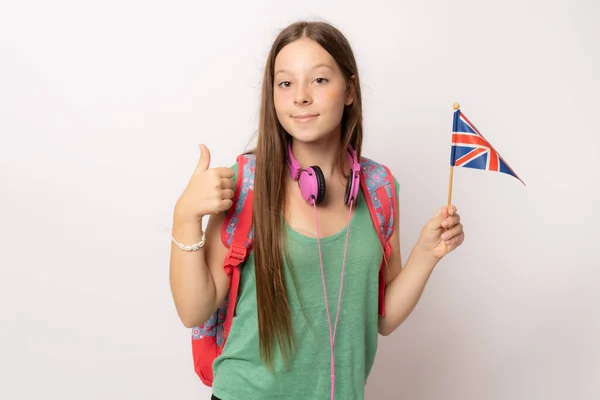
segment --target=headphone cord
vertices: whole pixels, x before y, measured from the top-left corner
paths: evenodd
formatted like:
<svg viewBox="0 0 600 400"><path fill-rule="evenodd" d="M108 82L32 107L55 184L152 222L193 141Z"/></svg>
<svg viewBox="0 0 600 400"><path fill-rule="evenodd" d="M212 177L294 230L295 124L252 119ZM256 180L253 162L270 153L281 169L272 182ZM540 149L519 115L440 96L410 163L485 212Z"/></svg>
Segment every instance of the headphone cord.
<svg viewBox="0 0 600 400"><path fill-rule="evenodd" d="M331 354L331 400L334 400L335 384L335 339L340 310L345 267L348 243L349 232L349 228L351 217L352 208L354 201L351 199L348 215L344 253L338 299L338 307L337 309L335 323L332 331L327 292L325 281L322 252L320 238L317 209L315 200L313 199L314 212L315 216L317 235L318 246L319 250L320 264L324 294L326 309L328 320L330 336Z"/></svg>

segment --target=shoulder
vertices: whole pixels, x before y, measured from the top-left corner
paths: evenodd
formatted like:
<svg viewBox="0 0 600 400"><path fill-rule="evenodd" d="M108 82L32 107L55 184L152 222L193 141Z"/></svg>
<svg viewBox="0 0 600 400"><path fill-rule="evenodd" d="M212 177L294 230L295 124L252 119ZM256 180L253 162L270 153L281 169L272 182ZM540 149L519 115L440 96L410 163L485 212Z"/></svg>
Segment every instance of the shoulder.
<svg viewBox="0 0 600 400"><path fill-rule="evenodd" d="M397 197L399 192L400 184L396 177L388 166L381 162L364 156L362 156L360 160L361 168L361 172L364 178L367 187L373 190L375 190L383 186L393 186Z"/></svg>

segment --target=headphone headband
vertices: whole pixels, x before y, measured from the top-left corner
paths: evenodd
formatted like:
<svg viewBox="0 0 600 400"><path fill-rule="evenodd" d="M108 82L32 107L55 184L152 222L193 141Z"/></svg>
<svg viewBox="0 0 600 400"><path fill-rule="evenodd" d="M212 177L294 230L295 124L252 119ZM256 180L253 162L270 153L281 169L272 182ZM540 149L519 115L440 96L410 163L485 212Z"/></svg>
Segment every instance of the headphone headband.
<svg viewBox="0 0 600 400"><path fill-rule="evenodd" d="M310 203L314 202L319 205L324 199L326 186L324 176L319 166L313 166L303 169L295 158L292 151L291 140L288 143L288 164L291 177L298 182L302 197ZM361 167L353 147L349 146L347 149L347 157L350 164L350 174L347 182L344 202L348 205L352 202L356 202L360 185L360 175Z"/></svg>

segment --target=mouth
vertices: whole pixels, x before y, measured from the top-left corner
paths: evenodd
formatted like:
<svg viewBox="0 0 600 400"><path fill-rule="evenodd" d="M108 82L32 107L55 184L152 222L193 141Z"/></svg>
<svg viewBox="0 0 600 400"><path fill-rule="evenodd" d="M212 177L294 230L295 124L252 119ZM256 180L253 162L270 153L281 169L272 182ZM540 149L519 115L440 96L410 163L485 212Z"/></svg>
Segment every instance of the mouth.
<svg viewBox="0 0 600 400"><path fill-rule="evenodd" d="M292 117L295 121L300 123L309 122L315 119L319 114L311 114L305 113L307 114L303 114L293 115Z"/></svg>

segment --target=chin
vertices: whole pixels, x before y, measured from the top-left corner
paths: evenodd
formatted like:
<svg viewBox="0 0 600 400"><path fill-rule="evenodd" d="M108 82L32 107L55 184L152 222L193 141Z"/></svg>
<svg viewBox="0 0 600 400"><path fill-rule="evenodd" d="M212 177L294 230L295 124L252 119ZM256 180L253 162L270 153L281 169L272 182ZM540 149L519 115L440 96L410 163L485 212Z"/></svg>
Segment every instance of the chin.
<svg viewBox="0 0 600 400"><path fill-rule="evenodd" d="M332 136L338 131L335 127L330 128L318 127L310 127L306 126L300 127L296 126L293 124L287 124L283 126L286 131L294 140L305 143L310 143L312 144L324 141L330 140Z"/></svg>
<svg viewBox="0 0 600 400"><path fill-rule="evenodd" d="M326 133L320 132L301 130L289 130L287 131L294 140L305 143L316 143L327 139L330 135Z"/></svg>

